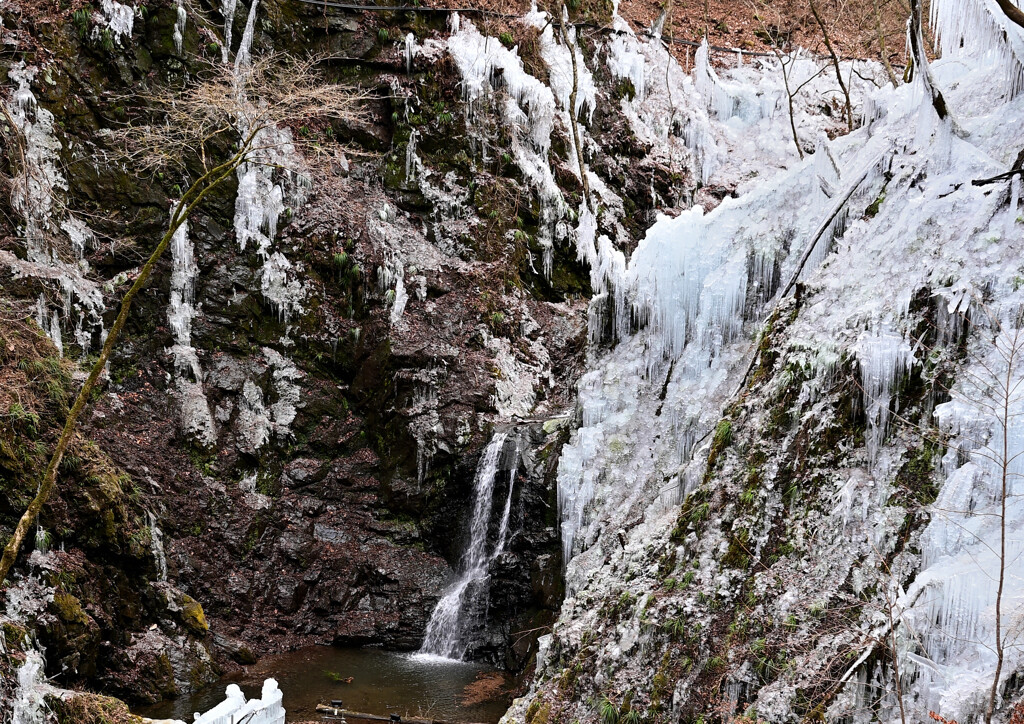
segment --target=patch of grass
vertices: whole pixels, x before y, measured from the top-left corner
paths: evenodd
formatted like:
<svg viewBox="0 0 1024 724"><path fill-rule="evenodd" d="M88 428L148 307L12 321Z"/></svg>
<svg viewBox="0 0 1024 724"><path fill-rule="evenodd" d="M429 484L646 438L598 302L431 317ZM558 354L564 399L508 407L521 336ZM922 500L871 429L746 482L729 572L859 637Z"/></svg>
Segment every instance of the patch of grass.
<svg viewBox="0 0 1024 724"><path fill-rule="evenodd" d="M619 709L611 699L607 695L603 695L598 705L598 713L601 720L602 724L619 724Z"/></svg>

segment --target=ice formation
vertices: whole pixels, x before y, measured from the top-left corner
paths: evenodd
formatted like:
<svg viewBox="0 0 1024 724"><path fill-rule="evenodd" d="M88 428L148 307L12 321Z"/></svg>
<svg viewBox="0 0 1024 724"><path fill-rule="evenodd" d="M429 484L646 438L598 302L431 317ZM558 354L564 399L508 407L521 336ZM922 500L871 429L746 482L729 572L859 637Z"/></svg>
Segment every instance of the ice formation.
<svg viewBox="0 0 1024 724"><path fill-rule="evenodd" d="M221 12L224 18L224 41L221 47L222 62L226 64L229 60L231 48L234 18L238 0L222 0L221 5Z"/></svg>
<svg viewBox="0 0 1024 724"><path fill-rule="evenodd" d="M45 236L53 231L56 194L67 190L67 182L57 166L57 155L61 149L60 142L54 137L54 119L52 113L38 105L29 85L39 71L20 62L12 70L9 77L19 84L12 96L10 107L14 121L25 138L26 170L13 181L11 198L12 205L24 221L24 229L29 261L46 262L55 257Z"/></svg>
<svg viewBox="0 0 1024 724"><path fill-rule="evenodd" d="M237 168L238 184L234 221L236 238L243 252L251 242L264 264L260 274L261 291L274 312L286 323L296 314L302 311L301 303L306 293L299 279L302 271L301 263L295 265L280 251L271 251L280 218L286 209L286 199L293 209L303 204L308 190L308 178L304 172L305 167L288 129L259 120L259 99L248 99L243 78L251 66L251 49L259 0L253 0L235 59L236 95L241 108L236 128L241 138L250 142L252 150L246 160ZM228 0L223 11L228 14Z"/></svg>
<svg viewBox="0 0 1024 724"><path fill-rule="evenodd" d="M302 406L299 382L303 374L290 359L270 347L263 347L262 353L270 372L270 389L273 402L267 403L263 389L252 379L246 379L243 386L238 408L237 430L242 439L244 449L254 453L269 442L272 435L286 440L291 434L291 424L294 420L298 410Z"/></svg>
<svg viewBox="0 0 1024 724"><path fill-rule="evenodd" d="M103 334L103 298L97 284L87 279L88 265L83 258L86 248L95 239L87 225L64 208L61 196L68 188L66 179L60 169L58 160L61 144L54 133L54 116L39 105L30 87L40 70L21 61L11 68L9 76L17 85L7 105L12 119L24 138L25 165L11 182L11 205L21 219L27 259L21 260L10 255L3 258L16 277L29 276L53 281L59 289L60 304L51 306L45 297L40 297L37 321L63 355L62 325L75 318L74 339L84 355L88 353L94 333ZM63 246L62 236L70 244L72 260L64 259L58 249Z"/></svg>
<svg viewBox="0 0 1024 724"><path fill-rule="evenodd" d="M102 31L101 27L109 31L115 43L121 44L125 37L130 38L133 30L135 10L133 6L121 4L115 0L101 0L101 12L97 14L98 23L94 30L94 36L98 37Z"/></svg>
<svg viewBox="0 0 1024 724"><path fill-rule="evenodd" d="M175 382L179 400L182 429L204 445L212 445L216 439L216 428L203 387L203 374L196 349L192 346L191 337L192 322L197 313L194 306L196 281L199 271L194 258L194 250L186 220L175 230L171 240L172 271L170 283L170 302L168 308L168 322L175 342L170 350L174 363Z"/></svg>
<svg viewBox="0 0 1024 724"><path fill-rule="evenodd" d="M473 139L479 146L478 151L486 161L488 154L488 133L485 115L495 103L499 115L512 132L512 155L515 162L533 187L540 202L540 231L537 240L544 250L543 268L545 274L550 275L553 246L554 227L565 211L565 204L547 159L556 112L556 101L551 89L526 72L515 48L508 50L498 39L482 35L472 23L453 12L451 23L452 32L445 47L455 62L461 76L467 125L476 129Z"/></svg>
<svg viewBox="0 0 1024 724"><path fill-rule="evenodd" d="M492 561L503 552L507 541L514 484L519 462L519 441L515 436L515 449L509 470L508 489L498 526L498 536L492 548L488 544L488 534L494 514L493 501L505 448L510 436L509 432L497 432L485 448L479 461L474 479L474 490L468 542L459 565L460 571L457 579L443 594L429 620L420 654L462 660L472 644L472 632L486 606L489 583L488 569Z"/></svg>
<svg viewBox="0 0 1024 724"><path fill-rule="evenodd" d="M297 277L303 270L303 263L294 264L279 251L274 251L263 265L261 280L261 290L264 297L279 319L286 323L302 312L302 303L306 295L306 291Z"/></svg>
<svg viewBox="0 0 1024 724"><path fill-rule="evenodd" d="M47 720L47 711L44 698L49 689L45 686L44 671L45 662L41 652L35 648L29 648L25 653L25 660L19 668L17 677L18 687L14 694L12 705L12 724L45 724Z"/></svg>
<svg viewBox="0 0 1024 724"><path fill-rule="evenodd" d="M891 332L863 334L855 347L861 370L861 381L869 430L866 442L869 459L873 463L877 461L880 448L888 430L894 391L897 381L907 374L913 360L912 350L904 338Z"/></svg>
<svg viewBox="0 0 1024 724"><path fill-rule="evenodd" d="M48 710L44 700L46 695L53 691L46 681L45 672L45 652L31 636L26 643L24 660L17 672L17 685L12 694L10 704L13 724L43 724L48 721ZM37 568L30 574L12 582L6 589L6 605L0 617L0 622L9 621L17 626L29 629L36 619L45 613L48 605L53 599L55 588L45 583ZM29 560L33 566L47 565L49 556L35 550Z"/></svg>
<svg viewBox="0 0 1024 724"><path fill-rule="evenodd" d="M996 3L989 0L938 0L930 4L930 21L943 58L967 58L973 60L980 58L991 62L1003 75L1003 86L1008 98L1014 98L1024 87L1024 41L1017 26L1013 25Z"/></svg>
<svg viewBox="0 0 1024 724"><path fill-rule="evenodd" d="M1004 572L1000 636L1007 650L1001 679L1004 683L1024 661L1016 640L1024 598L1024 578L1019 571L1024 549L1024 502L1021 497L1024 454L1024 364L1024 330L1013 328L1012 306L1008 315L996 319L994 328L980 320L984 330L972 351L975 361L963 371L950 401L937 406L935 416L940 428L952 437L941 466L946 478L937 500L931 507L932 518L922 537L922 570L903 596L907 610L903 615L911 661L903 676L914 682L926 704L937 710L957 712L965 717L984 709L996 662L996 604L1002 568Z"/></svg>

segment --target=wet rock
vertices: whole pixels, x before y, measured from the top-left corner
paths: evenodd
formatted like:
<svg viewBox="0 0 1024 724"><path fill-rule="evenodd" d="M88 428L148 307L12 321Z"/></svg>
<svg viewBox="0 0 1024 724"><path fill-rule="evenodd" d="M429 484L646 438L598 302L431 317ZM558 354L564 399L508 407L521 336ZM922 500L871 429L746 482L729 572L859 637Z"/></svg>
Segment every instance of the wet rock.
<svg viewBox="0 0 1024 724"><path fill-rule="evenodd" d="M214 651L241 665L250 665L256 663L257 659L251 650L244 642L221 633L212 630L210 634L211 646Z"/></svg>

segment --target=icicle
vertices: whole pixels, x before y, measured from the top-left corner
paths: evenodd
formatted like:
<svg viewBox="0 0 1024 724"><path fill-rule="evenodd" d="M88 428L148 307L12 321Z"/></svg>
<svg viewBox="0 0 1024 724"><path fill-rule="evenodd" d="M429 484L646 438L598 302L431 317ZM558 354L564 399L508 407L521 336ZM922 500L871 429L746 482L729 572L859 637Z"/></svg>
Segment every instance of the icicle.
<svg viewBox="0 0 1024 724"><path fill-rule="evenodd" d="M1013 100L1024 88L1024 44L1018 27L1012 24L997 6L984 0L935 0L930 4L931 24L943 57L973 58L996 66L1003 75L1007 100Z"/></svg>
<svg viewBox="0 0 1024 724"><path fill-rule="evenodd" d="M37 525L35 539L35 550L44 555L50 551L50 537L48 533L41 525Z"/></svg>
<svg viewBox="0 0 1024 724"><path fill-rule="evenodd" d="M237 4L237 0L222 0L221 8L221 12L224 18L224 42L221 47L222 60L225 64L229 61L232 38L232 31L235 11Z"/></svg>
<svg viewBox="0 0 1024 724"><path fill-rule="evenodd" d="M177 10L176 19L173 31L173 40L176 51L179 55L182 53L184 33L187 21L187 14L182 0L176 0L176 8Z"/></svg>
<svg viewBox="0 0 1024 724"><path fill-rule="evenodd" d="M912 351L904 338L891 332L881 332L862 335L856 346L857 355L861 371L861 377L869 429L866 441L869 459L872 464L877 462L880 449L888 430L889 419L891 414L892 394L898 379L908 372L913 362Z"/></svg>
<svg viewBox="0 0 1024 724"><path fill-rule="evenodd" d="M413 129L410 134L406 149L405 171L406 185L415 181L418 169L418 160L416 156L416 145L419 135L417 130Z"/></svg>
<svg viewBox="0 0 1024 724"><path fill-rule="evenodd" d="M264 264L261 277L261 290L264 297L280 320L286 323L303 311L302 303L306 295L306 290L295 276L302 270L301 264L296 268L281 252L274 252Z"/></svg>
<svg viewBox="0 0 1024 724"><path fill-rule="evenodd" d="M60 316L58 310L55 309L52 311L49 330L49 335L57 349L59 357L63 357L63 346L60 322Z"/></svg>
<svg viewBox="0 0 1024 724"><path fill-rule="evenodd" d="M412 70L412 65L415 52L415 48L416 42L414 34L410 32L406 35L405 40L404 47L406 67L407 74L411 76Z"/></svg>
<svg viewBox="0 0 1024 724"><path fill-rule="evenodd" d="M235 73L237 78L242 70L248 67L251 62L251 47L253 40L258 4L258 0L252 0L242 38L239 45L235 60Z"/></svg>

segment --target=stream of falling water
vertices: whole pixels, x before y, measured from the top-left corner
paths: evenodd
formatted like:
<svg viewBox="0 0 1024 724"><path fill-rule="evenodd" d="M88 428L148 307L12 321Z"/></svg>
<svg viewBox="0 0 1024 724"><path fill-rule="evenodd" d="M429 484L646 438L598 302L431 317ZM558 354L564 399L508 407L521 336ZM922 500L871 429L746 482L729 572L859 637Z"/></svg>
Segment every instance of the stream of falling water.
<svg viewBox="0 0 1024 724"><path fill-rule="evenodd" d="M488 533L493 512L493 498L503 450L509 437L509 432L498 432L491 439L480 458L474 478L474 496L468 543L462 557L459 577L442 596L431 616L420 653L450 659L463 660L472 642L471 634L482 613L485 617L488 592L488 569L491 562L504 551L507 542L514 483L518 465L519 450L517 438L515 459L511 467L507 495L493 548L488 549Z"/></svg>

